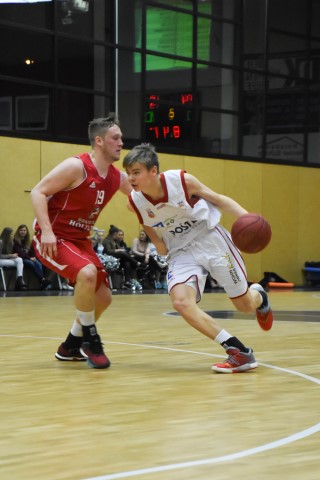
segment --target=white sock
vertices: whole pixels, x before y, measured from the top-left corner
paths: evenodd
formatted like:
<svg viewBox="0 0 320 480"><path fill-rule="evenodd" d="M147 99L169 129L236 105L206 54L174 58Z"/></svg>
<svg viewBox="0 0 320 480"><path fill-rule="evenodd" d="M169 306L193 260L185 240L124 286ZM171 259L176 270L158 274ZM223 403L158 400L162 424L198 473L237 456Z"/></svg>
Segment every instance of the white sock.
<svg viewBox="0 0 320 480"><path fill-rule="evenodd" d="M256 308L259 309L261 306L264 300L263 296L262 296L260 291L259 290L255 288L250 288L252 287L251 285L249 289L252 291L254 291L258 292L258 293L260 297L261 301L259 305L260 306Z"/></svg>
<svg viewBox="0 0 320 480"><path fill-rule="evenodd" d="M258 292L260 297L261 301L259 305L260 306L256 308L260 308L262 304L264 299L263 298L260 292Z"/></svg>
<svg viewBox="0 0 320 480"><path fill-rule="evenodd" d="M95 315L94 311L86 312L84 312L77 310L77 317L82 325L85 326L89 326L95 324Z"/></svg>
<svg viewBox="0 0 320 480"><path fill-rule="evenodd" d="M82 326L75 320L70 331L71 334L76 337L82 337L83 335Z"/></svg>
<svg viewBox="0 0 320 480"><path fill-rule="evenodd" d="M221 330L221 332L216 336L214 340L221 345L225 342L230 338L233 337L225 330Z"/></svg>

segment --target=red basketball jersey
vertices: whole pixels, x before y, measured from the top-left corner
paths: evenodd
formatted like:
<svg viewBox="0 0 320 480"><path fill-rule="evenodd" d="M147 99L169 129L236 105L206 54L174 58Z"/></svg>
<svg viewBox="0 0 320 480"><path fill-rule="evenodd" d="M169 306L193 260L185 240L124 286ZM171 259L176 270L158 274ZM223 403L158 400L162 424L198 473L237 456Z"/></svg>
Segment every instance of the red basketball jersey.
<svg viewBox="0 0 320 480"><path fill-rule="evenodd" d="M110 165L106 178L102 178L99 174L88 153L85 153L78 156L83 162L86 177L80 185L69 190L61 191L54 194L48 201L48 211L54 234L59 238L67 240L79 240L86 239L90 234L91 230L96 222L100 213L104 207L118 190L120 186L120 170L112 165ZM39 230L37 224L35 230Z"/></svg>

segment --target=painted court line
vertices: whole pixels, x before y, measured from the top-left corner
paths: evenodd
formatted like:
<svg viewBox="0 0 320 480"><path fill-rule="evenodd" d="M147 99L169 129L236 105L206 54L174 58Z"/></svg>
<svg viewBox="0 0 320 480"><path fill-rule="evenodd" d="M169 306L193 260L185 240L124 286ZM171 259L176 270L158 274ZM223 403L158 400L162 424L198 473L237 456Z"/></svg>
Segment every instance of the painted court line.
<svg viewBox="0 0 320 480"><path fill-rule="evenodd" d="M126 471L94 477L87 478L82 480L112 480L121 479L144 475L152 473L159 473L174 470L214 464L231 461L250 456L292 443L314 434L320 432L320 422L306 429L288 436L260 446L226 455L219 457L208 458L196 461L188 462L184 462L154 467L144 468L136 470ZM219 355L195 351L191 350L152 345L123 342L117 342L107 341L106 344L123 345L143 348L156 349L184 353L188 353L213 357L225 357L225 355ZM299 377L303 379L320 385L320 379L298 372L297 371L259 362L259 365ZM57 340L57 337L36 336L28 335L4 334L0 334L0 337L8 337L21 338L40 339L38 338Z"/></svg>
<svg viewBox="0 0 320 480"><path fill-rule="evenodd" d="M112 480L133 477L139 475L143 475L151 473L159 473L161 472L191 467L208 465L235 460L276 448L277 448L304 438L320 431L320 422L312 427L287 437L261 446L216 458L205 459L197 461L180 463L137 470L121 472L115 474L99 476L100 477L91 477L84 480Z"/></svg>
<svg viewBox="0 0 320 480"><path fill-rule="evenodd" d="M288 436L260 446L234 453L218 457L209 458L190 462L184 462L134 470L121 472L83 479L84 480L112 480L121 479L144 475L200 466L209 465L236 460L242 458L254 455L295 442L314 434L320 432L320 422L306 429ZM212 356L216 357L216 355L188 350L157 346L139 344L122 342L107 342L107 343L158 349L195 354L200 355ZM315 378L296 371L267 364L259 363L259 365L293 375L320 385L320 379Z"/></svg>

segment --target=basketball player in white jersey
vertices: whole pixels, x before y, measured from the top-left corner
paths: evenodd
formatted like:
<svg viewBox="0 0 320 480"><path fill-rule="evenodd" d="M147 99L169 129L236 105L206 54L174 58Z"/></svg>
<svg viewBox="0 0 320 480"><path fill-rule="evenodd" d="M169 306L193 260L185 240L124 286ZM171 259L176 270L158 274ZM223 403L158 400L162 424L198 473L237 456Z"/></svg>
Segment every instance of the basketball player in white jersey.
<svg viewBox="0 0 320 480"><path fill-rule="evenodd" d="M211 369L216 372L231 373L248 371L258 366L251 348L244 345L239 339L220 327L217 322L197 306L204 290L206 279L208 272L222 286L237 310L250 313L255 312L261 329L268 330L272 327L273 317L267 294L259 283L248 288L245 265L240 253L233 243L229 232L219 224L222 211L233 215L236 219L248 212L232 199L211 190L193 176L181 170L171 170L160 173L157 153L151 144L142 144L133 148L125 157L123 163L133 190L129 196L129 210L135 211L141 223L160 254L168 254L169 265L167 274L168 290L175 310L193 327L203 334L223 346L229 357L222 363L214 364Z"/></svg>

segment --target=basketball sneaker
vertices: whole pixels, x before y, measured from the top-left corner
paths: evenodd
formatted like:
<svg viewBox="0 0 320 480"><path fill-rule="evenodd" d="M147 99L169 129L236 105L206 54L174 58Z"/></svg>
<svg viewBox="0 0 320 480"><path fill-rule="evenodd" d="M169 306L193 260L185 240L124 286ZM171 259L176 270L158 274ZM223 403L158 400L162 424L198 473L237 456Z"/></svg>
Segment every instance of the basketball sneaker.
<svg viewBox="0 0 320 480"><path fill-rule="evenodd" d="M270 305L267 293L264 289L260 284L251 284L250 289L259 291L263 299L261 306L256 310L256 315L259 326L264 330L267 331L271 329L273 324L273 314Z"/></svg>
<svg viewBox="0 0 320 480"><path fill-rule="evenodd" d="M55 354L55 356L58 360L63 361L83 361L87 359L81 354L81 353L79 348L77 347L68 349L65 344L66 343L62 343Z"/></svg>
<svg viewBox="0 0 320 480"><path fill-rule="evenodd" d="M242 352L238 349L234 347L227 347L226 351L229 356L224 362L220 364L216 364L212 365L211 369L216 372L221 373L238 373L247 371L258 367L258 363L256 361L251 348L249 349L249 353Z"/></svg>
<svg viewBox="0 0 320 480"><path fill-rule="evenodd" d="M95 368L100 369L107 368L110 366L110 362L103 350L102 344L100 338L101 337L97 334L89 337L89 341L84 341L81 346L80 349L81 354L86 358L87 363L91 368Z"/></svg>

